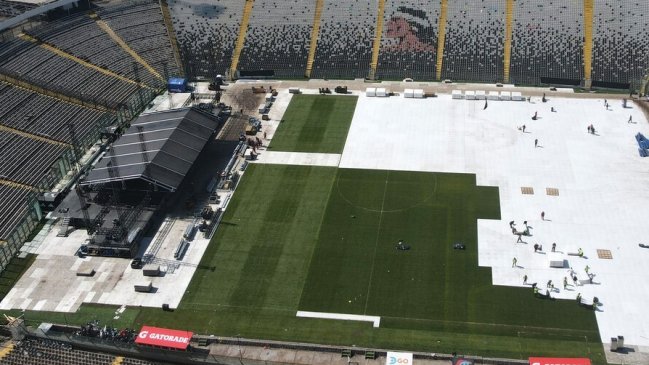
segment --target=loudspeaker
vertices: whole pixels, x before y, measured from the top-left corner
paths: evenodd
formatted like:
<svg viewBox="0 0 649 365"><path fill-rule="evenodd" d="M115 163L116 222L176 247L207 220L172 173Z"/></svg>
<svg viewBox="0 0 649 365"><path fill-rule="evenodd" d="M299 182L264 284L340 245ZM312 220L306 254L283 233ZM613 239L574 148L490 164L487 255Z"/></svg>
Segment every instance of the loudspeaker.
<svg viewBox="0 0 649 365"><path fill-rule="evenodd" d="M170 311L169 305L165 303L166 304L162 304L162 310L165 311Z"/></svg>

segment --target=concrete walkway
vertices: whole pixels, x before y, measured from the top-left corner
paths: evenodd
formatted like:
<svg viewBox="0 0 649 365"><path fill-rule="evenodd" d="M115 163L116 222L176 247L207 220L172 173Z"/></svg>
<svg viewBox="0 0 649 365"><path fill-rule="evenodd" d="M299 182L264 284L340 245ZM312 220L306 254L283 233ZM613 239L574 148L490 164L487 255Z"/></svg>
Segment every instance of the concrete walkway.
<svg viewBox="0 0 649 365"><path fill-rule="evenodd" d="M286 349L268 348L252 346L221 344L210 345L210 355L223 361L228 363L239 364L246 364L250 363L257 364L271 364L276 365L280 364L329 365L345 365L349 364L368 365L382 365L386 363L386 357L382 356L372 360L364 359L363 355L356 355L349 359L346 357L341 357L340 352L332 352L310 351L298 349ZM449 365L449 360L416 359L412 362L417 365ZM231 362L223 358L236 359L236 362Z"/></svg>

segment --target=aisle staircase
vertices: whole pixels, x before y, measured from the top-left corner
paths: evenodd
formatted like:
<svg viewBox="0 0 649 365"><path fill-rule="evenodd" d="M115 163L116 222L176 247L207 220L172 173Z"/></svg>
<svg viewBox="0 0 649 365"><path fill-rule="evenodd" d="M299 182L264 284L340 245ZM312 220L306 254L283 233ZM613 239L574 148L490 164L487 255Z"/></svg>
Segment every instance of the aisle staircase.
<svg viewBox="0 0 649 365"><path fill-rule="evenodd" d="M0 185L2 185L17 189L19 189L28 190L34 192L39 192L39 189L33 186L20 183L10 180L4 179L0 179Z"/></svg>
<svg viewBox="0 0 649 365"><path fill-rule="evenodd" d="M160 2L163 19L165 24L174 56L175 61L179 72L181 76L184 76L184 69L181 58L175 31L174 31L170 13L167 0L161 0Z"/></svg>
<svg viewBox="0 0 649 365"><path fill-rule="evenodd" d="M232 58L230 70L230 77L234 78L237 68L242 49L243 49L247 32L249 21L252 11L254 4L254 0L245 0L246 2L244 6L239 32Z"/></svg>
<svg viewBox="0 0 649 365"><path fill-rule="evenodd" d="M317 45L322 12L324 4L324 0L316 0L316 6L314 16L313 27L312 29L308 56L306 69L305 73L305 77L310 78L313 66Z"/></svg>
<svg viewBox="0 0 649 365"><path fill-rule="evenodd" d="M44 96L53 98L61 101L91 109L107 112L112 110L100 105L97 105L82 101L82 100L59 93L39 86L28 83L24 81L5 74L0 73L0 80L8 83L16 87L40 94Z"/></svg>
<svg viewBox="0 0 649 365"><path fill-rule="evenodd" d="M590 88L591 84L592 58L593 42L593 24L594 4L594 0L584 0L584 39L583 52L584 76L586 88Z"/></svg>
<svg viewBox="0 0 649 365"><path fill-rule="evenodd" d="M436 80L441 80L442 74L443 59L444 51L447 15L448 7L448 0L441 0L441 4L439 20L438 37L437 51L436 72Z"/></svg>
<svg viewBox="0 0 649 365"><path fill-rule="evenodd" d="M67 237L69 229L70 223L70 217L64 217L61 222L61 225L57 234L57 237Z"/></svg>
<svg viewBox="0 0 649 365"><path fill-rule="evenodd" d="M164 78L145 60L134 50L111 28L109 24L102 20L95 17L96 24L117 44L136 61L140 64L149 72L159 79L164 81Z"/></svg>
<svg viewBox="0 0 649 365"><path fill-rule="evenodd" d="M510 71L511 57L512 35L512 31L514 12L514 0L506 0L506 18L505 33L504 54L504 58L503 63L504 67L503 80L504 83L510 83Z"/></svg>
<svg viewBox="0 0 649 365"><path fill-rule="evenodd" d="M384 14L385 8L385 0L379 0L378 5L377 21L376 26L374 41L373 40L372 57L370 67L370 72L369 79L374 80L378 64L378 60L381 43L382 36L383 32Z"/></svg>
<svg viewBox="0 0 649 365"><path fill-rule="evenodd" d="M0 360L4 359L7 356L12 352L15 346L13 342L10 342L9 344L1 349L0 350Z"/></svg>
<svg viewBox="0 0 649 365"><path fill-rule="evenodd" d="M65 143L51 138L43 137L39 135L24 131L1 124L0 125L0 131L18 135L27 138L41 142L43 142L54 145L67 148L71 147L71 144Z"/></svg>

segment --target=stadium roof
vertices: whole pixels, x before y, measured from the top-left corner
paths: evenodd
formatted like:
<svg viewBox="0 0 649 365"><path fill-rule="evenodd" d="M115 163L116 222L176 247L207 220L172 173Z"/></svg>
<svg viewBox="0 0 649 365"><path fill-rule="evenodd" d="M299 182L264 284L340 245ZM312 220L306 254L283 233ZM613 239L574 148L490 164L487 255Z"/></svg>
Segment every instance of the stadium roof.
<svg viewBox="0 0 649 365"><path fill-rule="evenodd" d="M176 190L219 124L214 116L195 109L186 108L169 111L153 113L141 116L131 124L130 128L112 145L111 151L107 152L87 176L81 185L92 185L110 182L140 179L156 185L171 192Z"/></svg>

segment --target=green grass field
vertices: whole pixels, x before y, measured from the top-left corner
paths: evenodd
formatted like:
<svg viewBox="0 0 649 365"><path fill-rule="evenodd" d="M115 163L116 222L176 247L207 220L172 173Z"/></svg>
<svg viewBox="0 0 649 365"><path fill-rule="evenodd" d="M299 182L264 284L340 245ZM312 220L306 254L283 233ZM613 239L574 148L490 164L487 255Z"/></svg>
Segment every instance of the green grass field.
<svg viewBox="0 0 649 365"><path fill-rule="evenodd" d="M269 147L270 150L297 152L328 153L342 153L348 131L358 98L354 96L326 95L307 95L299 94L293 96L275 135Z"/></svg>

